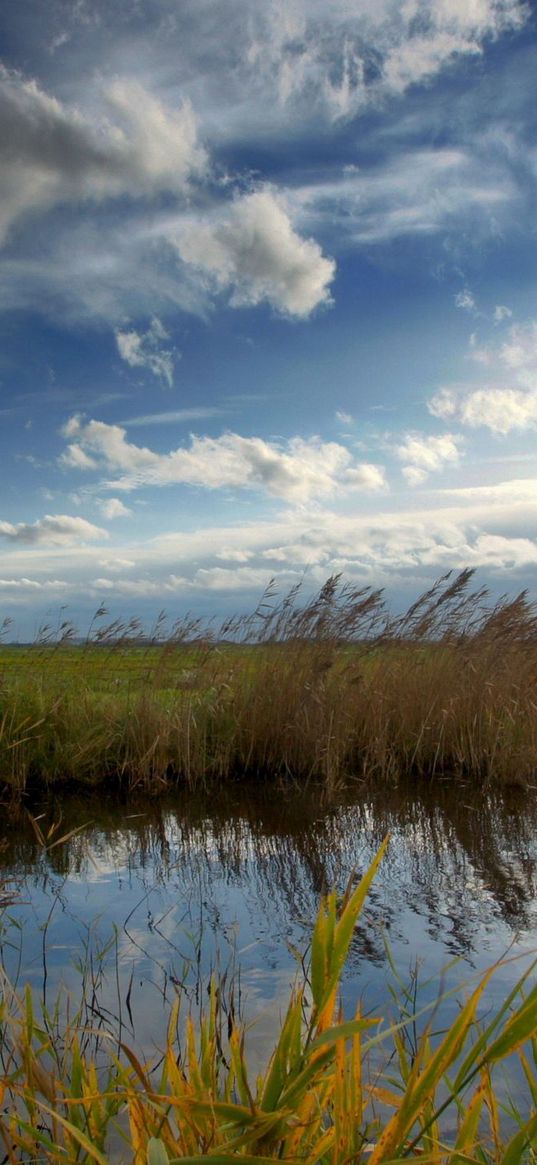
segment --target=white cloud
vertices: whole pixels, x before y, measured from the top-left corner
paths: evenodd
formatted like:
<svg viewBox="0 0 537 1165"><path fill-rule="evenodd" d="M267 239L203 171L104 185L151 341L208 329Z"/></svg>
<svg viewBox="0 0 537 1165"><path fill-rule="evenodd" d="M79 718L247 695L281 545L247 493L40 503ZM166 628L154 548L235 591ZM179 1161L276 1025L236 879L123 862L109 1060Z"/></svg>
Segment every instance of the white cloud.
<svg viewBox="0 0 537 1165"><path fill-rule="evenodd" d="M236 585L249 593L246 608L274 574L282 588L303 577L307 566L306 585L314 586L335 571L343 571L346 578L377 586L395 581L398 586L409 576L415 591L446 569L468 566L483 568L502 579L502 588L511 585L504 572L537 569L537 479L503 481L499 484L419 492L401 509L393 498L389 508L372 510L369 503L361 509L354 505L346 514L316 505L287 509L266 518L164 534L123 544L104 558L102 547L29 545L19 541L9 549L9 572L5 572L5 581L14 584L9 603L31 604L34 590L54 585L48 581L61 579L75 602L93 603L105 593L141 601L147 598L164 605L176 595L197 597L202 592L223 593ZM28 579L33 586L16 589L18 579ZM218 598L211 605L218 609Z"/></svg>
<svg viewBox="0 0 537 1165"><path fill-rule="evenodd" d="M492 389L473 392L465 401L461 410L461 421L473 427L486 426L493 432L504 435L513 430L524 430L535 426L537 419L537 394L508 389Z"/></svg>
<svg viewBox="0 0 537 1165"><path fill-rule="evenodd" d="M208 297L194 271L185 266L179 272L176 249L170 245L167 235L169 215L161 226L156 237L151 233L159 216L153 204L150 214L146 204L123 203L120 221L113 211L94 215L87 206L78 214L55 219L49 232L39 229L39 244L36 248L36 231L20 232L16 249L11 248L2 262L0 284L0 309L32 309L65 323L99 321L108 327L124 328L125 318L139 319L152 314L182 311L202 315Z"/></svg>
<svg viewBox="0 0 537 1165"><path fill-rule="evenodd" d="M122 422L125 428L136 427L144 427L148 425L160 425L179 424L194 420L200 420L222 415L223 409L216 407L206 406L188 407L158 413L147 414L129 418Z"/></svg>
<svg viewBox="0 0 537 1165"><path fill-rule="evenodd" d="M23 79L20 74L0 68L0 237L22 215L49 209L55 205L89 200L97 202L119 196L144 197L164 191L184 192L191 177L206 170L206 155L198 143L195 118L188 103L170 110L136 81L119 79L109 84L103 93L104 108L101 118L91 119L45 92L36 81Z"/></svg>
<svg viewBox="0 0 537 1165"><path fill-rule="evenodd" d="M313 239L302 238L293 228L284 199L270 190L260 190L237 199L232 205L203 219L193 218L175 238L177 250L185 263L192 264L208 275L217 288L232 289L231 304L238 307L255 305L267 300L276 310L305 319L318 305L330 302L329 286L335 276L335 262L323 255L319 246Z"/></svg>
<svg viewBox="0 0 537 1165"><path fill-rule="evenodd" d="M497 324L503 322L507 319L511 318L513 314L512 310L508 307L504 305L496 305L494 311L494 320Z"/></svg>
<svg viewBox="0 0 537 1165"><path fill-rule="evenodd" d="M533 375L537 373L537 320L525 325L513 325L509 330L509 338L501 346L498 353L498 357L505 367L512 370L517 374L519 379L527 379L528 374Z"/></svg>
<svg viewBox="0 0 537 1165"><path fill-rule="evenodd" d="M98 565L108 571L121 573L125 571L128 571L136 567L136 562L132 559L127 559L119 557L114 558L100 559Z"/></svg>
<svg viewBox="0 0 537 1165"><path fill-rule="evenodd" d="M423 483L431 472L442 470L448 465L458 465L460 458L460 451L461 437L450 433L443 434L439 436L429 436L418 433L408 434L400 444L395 446L394 450L399 460L405 463L402 472L410 485L418 485Z"/></svg>
<svg viewBox="0 0 537 1165"><path fill-rule="evenodd" d="M401 7L403 18L403 37L388 52L384 72L385 84L399 93L410 85L428 80L459 57L480 55L485 39L496 37L506 30L520 25L527 14L526 6L513 0L422 0L407 0Z"/></svg>
<svg viewBox="0 0 537 1165"><path fill-rule="evenodd" d="M369 463L361 463L356 466L348 469L345 473L344 477L344 481L353 488L360 488L372 491L378 491L386 488L386 477L384 467Z"/></svg>
<svg viewBox="0 0 537 1165"><path fill-rule="evenodd" d="M125 506L123 502L118 498L112 497L99 503L102 514L106 519L111 520L118 518L127 517L132 515L132 510Z"/></svg>
<svg viewBox="0 0 537 1165"><path fill-rule="evenodd" d="M128 441L125 428L92 420L85 424L80 417L73 417L64 428L64 436L78 438L74 443L107 473L121 472L122 476L107 484L109 488L131 490L144 485L186 484L211 489L224 488L259 489L290 502L302 503L313 497L328 495L342 490L359 488L376 491L385 487L384 468L375 465L354 463L348 448L336 442L323 442L317 437L305 440L297 436L281 443L266 441L258 437L243 437L230 431L217 438L192 436L189 445L161 454ZM66 454L70 457L71 443Z"/></svg>
<svg viewBox="0 0 537 1165"><path fill-rule="evenodd" d="M470 290L466 288L455 296L455 305L459 308L467 311L471 313L474 313L476 309L476 303L474 295Z"/></svg>
<svg viewBox="0 0 537 1165"><path fill-rule="evenodd" d="M119 425L111 425L95 420L85 423L78 414L69 419L62 429L62 434L66 437L77 437L75 448L81 448L86 454L88 449L95 455L91 457L92 462L98 456L101 464L110 469L134 472L159 465L161 456L144 447L139 447L126 440L126 430ZM64 454L62 454L59 461L64 462ZM72 446L68 445L69 458ZM72 467L84 468L84 465Z"/></svg>
<svg viewBox="0 0 537 1165"><path fill-rule="evenodd" d="M341 175L298 187L292 193L305 225L316 230L327 217L344 235L358 243L381 243L407 235L428 235L454 226L457 222L472 223L472 236L479 237L485 232L496 231L501 217L516 199L517 193L512 176L504 165L489 157L484 175L482 161L473 150L452 146L440 148L406 149L362 170L350 171L346 168Z"/></svg>
<svg viewBox="0 0 537 1165"><path fill-rule="evenodd" d="M280 0L270 0L262 6L234 5L250 17L245 27L251 28L251 41L238 76L253 72L264 97L268 115L272 114L271 101L285 111L298 108L304 115L321 112L333 119L357 114L367 103L377 101L385 94L401 94L410 86L428 81L460 57L479 55L486 41L522 24L529 9L517 0L404 0L361 0L360 4L342 0L287 0L285 7Z"/></svg>
<svg viewBox="0 0 537 1165"><path fill-rule="evenodd" d="M537 421L537 392L531 392L515 389L484 388L473 391L459 404L458 413L461 422L472 427L485 427L494 433L504 435L514 430L524 430L534 427Z"/></svg>
<svg viewBox="0 0 537 1165"><path fill-rule="evenodd" d="M402 473L409 485L413 487L423 484L427 479L429 475L427 471L424 469L414 465L405 465L402 469Z"/></svg>
<svg viewBox="0 0 537 1165"><path fill-rule="evenodd" d="M35 592L40 592L54 596L59 593L62 594L69 589L70 584L63 580L53 579L42 581L21 576L23 577L18 578L8 579L0 578L0 590L7 592L14 592L13 597L10 593L10 601L19 597L19 592L30 592L31 598L35 597Z"/></svg>
<svg viewBox="0 0 537 1165"><path fill-rule="evenodd" d="M62 453L60 461L64 468L69 468L85 470L93 469L97 467L97 462L84 451L80 445L73 443L68 445L67 449Z"/></svg>
<svg viewBox="0 0 537 1165"><path fill-rule="evenodd" d="M58 77L58 98L46 84L3 69L0 76L0 234L24 215L26 232L20 231L5 265L0 288L0 307L36 309L61 320L97 318L117 327L130 358L140 357L139 328L124 328L122 321L175 310L204 311L208 286L229 289L235 304L266 302L291 315L306 318L316 304L327 302L334 269L310 236L317 221L359 242L384 241L400 235L458 228L462 219L469 235L500 230L515 199L524 192L516 170L491 145L484 159L474 139L469 147L417 151L402 132L402 153L377 165L366 141L362 175L346 168L351 188L341 199L328 188L309 202L302 219L295 215L302 151L291 162L289 143L298 141L303 130L326 133L326 121L357 114L370 105L387 110L389 97L420 81L428 82L461 56L482 52L488 41L521 24L527 9L519 0L477 0L456 6L456 0L271 0L259 5L249 0L183 0L179 8L165 0L151 0L155 34L147 40L143 21L97 0L91 36L69 42L69 53L46 59L43 75ZM247 157L240 147L275 135L286 144L282 161L294 173L281 212L289 221L287 243L273 208L259 227L248 195L237 201L242 210L213 208L217 188L223 198L238 175L222 175L222 158ZM188 231L192 228L191 259L178 266L165 233L179 208L191 220L174 231L184 258L189 248ZM213 168L199 143L194 108L220 162ZM45 232L28 221L61 204L70 212L50 218ZM102 205L114 197L122 200L115 208ZM252 175L239 174L241 190ZM247 227L255 236L245 248ZM210 179L200 190L196 178ZM334 175L332 159L325 172Z"/></svg>
<svg viewBox="0 0 537 1165"><path fill-rule="evenodd" d="M174 363L177 355L173 350L161 347L162 342L170 338L158 317L154 317L146 333L137 332L133 329L116 330L115 335L118 350L121 357L130 367L144 368L163 381L171 388L173 384Z"/></svg>
<svg viewBox="0 0 537 1165"><path fill-rule="evenodd" d="M352 415L342 410L337 410L335 414L335 419L341 424L345 426L349 426L354 423L354 419Z"/></svg>
<svg viewBox="0 0 537 1165"><path fill-rule="evenodd" d="M508 338L496 346L475 348L471 354L484 368L497 370L501 378L497 383L444 386L428 401L428 410L440 419L457 418L461 423L473 428L483 427L498 435L504 435L517 430L522 431L534 428L537 422L537 321L531 321L524 325L513 324L509 329Z"/></svg>
<svg viewBox="0 0 537 1165"><path fill-rule="evenodd" d="M5 521L0 521L0 536L13 543L47 543L60 546L68 545L74 542L99 539L108 537L106 531L80 517L65 515L47 515L33 523L19 523L15 525Z"/></svg>

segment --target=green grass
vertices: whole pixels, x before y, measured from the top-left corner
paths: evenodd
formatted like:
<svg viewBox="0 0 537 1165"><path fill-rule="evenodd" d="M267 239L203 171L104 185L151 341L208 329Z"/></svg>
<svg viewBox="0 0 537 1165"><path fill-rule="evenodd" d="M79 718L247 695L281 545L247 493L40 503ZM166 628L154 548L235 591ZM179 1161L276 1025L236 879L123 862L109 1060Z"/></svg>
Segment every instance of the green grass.
<svg viewBox="0 0 537 1165"><path fill-rule="evenodd" d="M450 1026L440 1026L435 1005L416 1012L409 1005L410 995L401 990L399 1014L389 1020L364 1014L359 1006L351 1019L342 1016L338 988L360 913L386 844L367 873L338 900L333 892L321 902L312 937L309 966L298 977L265 1070L254 1080L247 1066L244 1027L224 1005L220 983L212 979L206 1005L195 1024L190 1015L180 1024L180 996L170 1010L167 1041L154 1062L144 1062L112 1032L95 1034L76 1017L60 1031L56 1014L37 1013L31 991L18 1000L5 983L0 1014L2 1073L0 1077L0 1137L6 1162L97 1163L105 1165L114 1159L135 1165L163 1165L175 1161L225 1165L237 1159L253 1165L280 1161L325 1165L347 1165L357 1162L381 1165L412 1159L432 1165L518 1165L534 1162L537 1148L537 988L525 975L495 1015L482 1007L492 970L468 992ZM505 1091L497 1084L498 1071L516 1059L521 1073L516 1099L499 1100ZM111 1145L120 1138L124 1150L111 1156Z"/></svg>
<svg viewBox="0 0 537 1165"><path fill-rule="evenodd" d="M73 782L162 790L176 779L192 785L241 776L321 779L331 785L351 778L394 781L407 776L464 776L476 780L537 784L537 621L534 607L524 595L492 605L483 591L471 591L471 571L444 578L399 619L389 619L381 592L353 590L332 578L308 604L300 606L298 589L278 603L269 592L253 616L212 629L191 621L177 627L164 641L143 646L132 642L133 626L95 624L85 645L72 645L72 628L60 628L55 641L48 632L31 648L0 647L0 778L7 796L15 801L31 791Z"/></svg>

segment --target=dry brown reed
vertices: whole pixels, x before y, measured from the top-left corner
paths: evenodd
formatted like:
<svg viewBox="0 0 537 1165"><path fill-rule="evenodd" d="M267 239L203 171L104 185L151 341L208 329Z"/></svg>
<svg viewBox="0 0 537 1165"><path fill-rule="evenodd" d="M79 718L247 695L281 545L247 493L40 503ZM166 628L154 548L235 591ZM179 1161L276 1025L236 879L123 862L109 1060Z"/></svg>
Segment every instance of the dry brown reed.
<svg viewBox="0 0 537 1165"><path fill-rule="evenodd" d="M122 784L128 790L143 787L156 793L178 779L191 785L241 776L322 779L331 785L350 778L396 781L403 777L467 777L475 780L533 784L537 773L537 610L525 593L492 604L485 590L472 588L472 571L444 576L402 616L390 617L382 591L352 588L335 575L305 604L298 586L281 600L271 585L252 616L229 620L218 628L188 618L167 632L163 614L145 639L138 621L101 623L107 612L98 610L84 644L74 646L72 625L44 629L32 648L3 647L0 651L0 778L10 798L19 798L33 789L69 782Z"/></svg>

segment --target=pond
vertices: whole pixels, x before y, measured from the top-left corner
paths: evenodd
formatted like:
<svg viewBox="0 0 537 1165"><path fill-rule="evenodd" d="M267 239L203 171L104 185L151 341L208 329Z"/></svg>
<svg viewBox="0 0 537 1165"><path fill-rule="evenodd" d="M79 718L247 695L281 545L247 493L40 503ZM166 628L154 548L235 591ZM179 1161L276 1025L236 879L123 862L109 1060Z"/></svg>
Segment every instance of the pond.
<svg viewBox="0 0 537 1165"><path fill-rule="evenodd" d="M62 983L76 1000L89 984L96 1013L120 1024L131 1040L148 1054L162 1043L169 1001L184 990L195 1007L201 1002L213 967L233 981L244 1016L257 1019L250 1038L253 1058L262 1063L289 993L299 954L307 949L320 892L333 885L343 889L351 873L365 870L388 832L391 842L354 938L343 987L346 1008L361 998L377 1014L385 1013L395 972L407 983L418 968L419 998L425 1001L437 996L440 986L462 984L508 952L511 960L500 967L488 989L487 1005L498 1002L521 973L537 944L537 801L532 793L518 789L486 793L446 781L436 785L372 790L356 785L331 795L318 786L235 784L223 791L200 794L182 790L163 801L131 801L73 796L31 808L42 830L62 818L45 851L26 817L4 825L3 877L17 881L17 902L4 913L2 951L6 971L19 988L29 982L50 1007ZM84 826L65 843L52 845L59 836ZM443 1004L445 1014L458 1006L456 994Z"/></svg>

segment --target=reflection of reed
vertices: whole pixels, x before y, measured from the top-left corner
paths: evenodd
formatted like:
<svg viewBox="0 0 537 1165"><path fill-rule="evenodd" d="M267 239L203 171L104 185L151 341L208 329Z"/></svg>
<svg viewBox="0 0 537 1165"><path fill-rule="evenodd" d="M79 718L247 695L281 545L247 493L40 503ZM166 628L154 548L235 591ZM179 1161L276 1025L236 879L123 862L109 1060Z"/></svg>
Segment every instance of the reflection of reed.
<svg viewBox="0 0 537 1165"><path fill-rule="evenodd" d="M330 797L318 788L239 786L209 797L183 793L170 802L130 804L127 813L115 802L61 799L65 832L92 818L90 829L44 856L28 830L11 828L0 856L5 869L43 886L50 874L63 878L68 872L91 877L91 858L163 889L213 901L215 886L245 888L252 928L272 942L306 930L314 916L319 894L330 885L342 885L353 868L365 869L385 833L391 833L392 841L370 903L368 918L355 937L353 956L376 962L384 956L378 920L394 940L404 940L401 919L404 911L420 918L430 939L441 939L452 953L471 956L479 929L500 920L513 932L529 928L537 889L537 854L534 842L537 819L537 803L518 790L477 795L468 786L444 786L383 789L382 793L342 791Z"/></svg>

